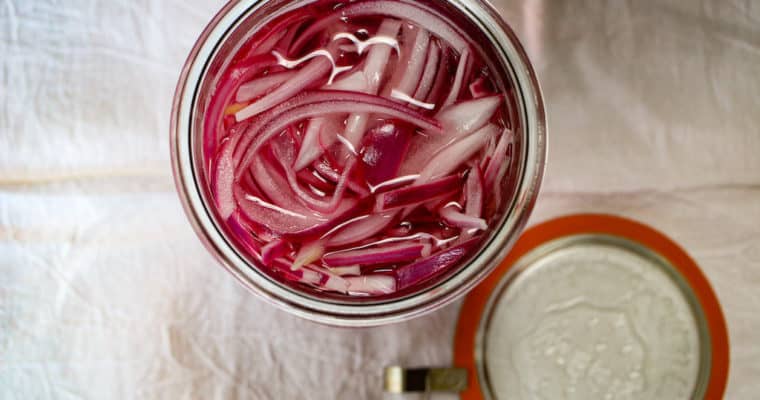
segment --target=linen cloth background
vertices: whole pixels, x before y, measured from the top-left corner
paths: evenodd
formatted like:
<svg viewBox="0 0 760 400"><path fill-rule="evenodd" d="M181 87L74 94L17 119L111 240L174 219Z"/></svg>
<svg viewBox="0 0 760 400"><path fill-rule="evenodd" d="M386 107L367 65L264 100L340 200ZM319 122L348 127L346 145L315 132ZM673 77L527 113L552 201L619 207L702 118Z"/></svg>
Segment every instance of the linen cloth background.
<svg viewBox="0 0 760 400"><path fill-rule="evenodd" d="M0 2L0 399L352 399L381 397L381 368L387 364L448 365L459 304L407 323L368 330L335 329L299 320L256 299L223 272L197 240L183 213L172 183L168 145L169 113L176 79L187 54L203 27L223 3L219 0L5 0ZM548 113L550 147L544 184L531 224L572 212L607 212L635 218L667 233L695 257L716 289L729 323L732 354L727 399L752 399L760 392L760 143L760 2L735 0L577 1L493 0L522 39L532 57L543 86Z"/></svg>

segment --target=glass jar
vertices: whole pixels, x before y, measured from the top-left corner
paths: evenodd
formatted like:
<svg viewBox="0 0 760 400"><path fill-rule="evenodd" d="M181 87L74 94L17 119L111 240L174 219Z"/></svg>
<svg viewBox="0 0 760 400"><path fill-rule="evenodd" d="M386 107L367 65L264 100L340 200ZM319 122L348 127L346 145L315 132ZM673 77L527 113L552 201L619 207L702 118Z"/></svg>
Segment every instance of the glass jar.
<svg viewBox="0 0 760 400"><path fill-rule="evenodd" d="M170 145L175 183L184 208L193 227L204 244L220 263L246 287L271 303L293 314L322 323L350 327L371 326L401 321L435 310L465 294L497 266L522 231L533 207L543 174L546 150L546 122L540 88L531 64L515 35L494 9L484 0L453 0L432 3L447 14L454 13L462 17L478 31L478 35L488 41L487 49L492 71L511 86L507 94L514 120L512 128L515 133L509 188L501 217L480 251L470 258L468 262L432 284L406 296L379 300L370 298L342 299L300 291L273 278L254 265L225 233L221 225L206 184L202 153L204 102L232 57L249 36L274 17L311 1L275 0L233 0L226 4L209 24L195 44L182 71L175 94L172 112Z"/></svg>

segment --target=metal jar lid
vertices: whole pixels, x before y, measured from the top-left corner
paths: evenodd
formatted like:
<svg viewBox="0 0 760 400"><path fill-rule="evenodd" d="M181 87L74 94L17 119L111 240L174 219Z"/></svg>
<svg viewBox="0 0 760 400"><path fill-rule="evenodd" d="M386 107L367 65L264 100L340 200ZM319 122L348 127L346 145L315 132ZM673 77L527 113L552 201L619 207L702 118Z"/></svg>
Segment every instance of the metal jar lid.
<svg viewBox="0 0 760 400"><path fill-rule="evenodd" d="M726 324L718 301L706 278L692 259L674 242L654 229L624 218L602 215L572 215L547 222L527 230L500 266L467 297L460 312L455 341L454 365L469 370L468 388L462 392L462 399L507 399L554 398L577 399L721 399L727 381L729 352Z"/></svg>

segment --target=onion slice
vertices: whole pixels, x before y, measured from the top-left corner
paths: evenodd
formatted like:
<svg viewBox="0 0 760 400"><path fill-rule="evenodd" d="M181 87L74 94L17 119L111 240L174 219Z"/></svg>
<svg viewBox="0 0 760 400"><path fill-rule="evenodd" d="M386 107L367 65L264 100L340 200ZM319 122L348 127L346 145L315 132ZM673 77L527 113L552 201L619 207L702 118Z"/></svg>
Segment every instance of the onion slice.
<svg viewBox="0 0 760 400"><path fill-rule="evenodd" d="M348 292L352 294L379 295L392 293L396 291L396 281L392 276L377 274L372 275L368 275L344 278L348 285Z"/></svg>
<svg viewBox="0 0 760 400"><path fill-rule="evenodd" d="M246 82L245 84L241 85L236 94L235 101L239 103L248 102L269 92L286 82L295 74L295 71L287 71L273 74Z"/></svg>
<svg viewBox="0 0 760 400"><path fill-rule="evenodd" d="M506 169L508 165L507 158L507 153L508 147L514 139L514 135L512 131L506 130L508 131L503 132L485 171L484 178L484 185L489 188L493 188L497 181L497 177L502 169Z"/></svg>
<svg viewBox="0 0 760 400"><path fill-rule="evenodd" d="M356 250L347 250L329 253L322 258L325 263L330 266L370 265L383 264L391 264L412 261L422 256L426 249L425 245L418 243L403 243L394 245L369 248L364 248Z"/></svg>
<svg viewBox="0 0 760 400"><path fill-rule="evenodd" d="M214 168L212 184L215 199L217 204L217 208L221 216L225 220L230 217L235 210L236 206L233 194L234 179L235 177L233 160L232 155L234 150L236 139L226 141L221 147L220 154L215 162L216 164Z"/></svg>
<svg viewBox="0 0 760 400"><path fill-rule="evenodd" d="M375 45L370 48L362 73L364 74L367 84L366 88L363 92L374 95L378 93L392 49L389 45ZM348 117L344 135L348 142L355 148L360 144L369 119L369 115L365 113L358 113L354 112ZM379 36L396 39L401 25L400 21L385 18L378 29L377 35Z"/></svg>
<svg viewBox="0 0 760 400"><path fill-rule="evenodd" d="M482 215L483 205L483 179L479 169L476 164L470 169L465 186L466 203L465 210L466 214L473 217L479 217Z"/></svg>
<svg viewBox="0 0 760 400"><path fill-rule="evenodd" d="M347 276L357 276L361 275L361 268L357 264L352 266L336 267L328 267L327 270L334 274L342 277Z"/></svg>
<svg viewBox="0 0 760 400"><path fill-rule="evenodd" d="M239 111L234 114L237 121L241 121L252 117L285 101L289 98L301 92L316 81L323 78L331 69L332 65L330 61L322 57L319 57L314 59L306 66L295 74L287 83L280 86L275 90Z"/></svg>
<svg viewBox="0 0 760 400"><path fill-rule="evenodd" d="M261 250L261 256L262 262L266 265L271 265L274 259L280 257L284 256L288 251L289 246L290 246L288 242L281 238L277 238L263 246Z"/></svg>
<svg viewBox="0 0 760 400"><path fill-rule="evenodd" d="M464 49L460 54L460 57L457 69L452 88L442 106L444 108L450 105L455 103L459 97L463 84L465 77L465 72L468 67L470 57L470 53L468 49Z"/></svg>
<svg viewBox="0 0 760 400"><path fill-rule="evenodd" d="M267 67L275 63L275 58L270 55L262 55L235 66L225 73L220 81L221 83L212 96L210 101L206 109L204 120L204 153L208 159L217 151L217 147L222 139L220 132L222 127L224 112L233 98L240 85L254 77Z"/></svg>
<svg viewBox="0 0 760 400"><path fill-rule="evenodd" d="M326 243L328 247L338 247L362 241L373 236L380 232L392 222L396 212L387 212L385 213L376 213L355 218L344 223L338 226L323 236L327 241Z"/></svg>
<svg viewBox="0 0 760 400"><path fill-rule="evenodd" d="M495 113L502 103L502 96L498 95L491 96L462 102L450 106L444 109L439 113L438 118L444 128L445 134L457 138L469 134L482 127L491 120Z"/></svg>
<svg viewBox="0 0 760 400"><path fill-rule="evenodd" d="M413 96L416 88L420 82L426 63L426 55L430 41L430 34L424 29L416 26L413 31L415 32L414 39L410 41L411 48L405 48L408 54L401 54L403 68L397 67L397 71L394 77L395 85L393 89L409 96ZM409 29L404 30L409 32Z"/></svg>
<svg viewBox="0 0 760 400"><path fill-rule="evenodd" d="M396 177L400 166L406 154L412 135L409 130L391 123L387 123L370 130L365 136L364 145L361 152L361 159L365 167L365 176L367 181L371 186L375 186L392 179Z"/></svg>
<svg viewBox="0 0 760 400"><path fill-rule="evenodd" d="M423 72L418 85L412 97L420 101L425 100L431 91L438 68L440 53L440 48L434 40L431 40L430 43Z"/></svg>
<svg viewBox="0 0 760 400"><path fill-rule="evenodd" d="M320 141L324 141L322 145L330 145L337 139L338 129L335 125L339 125L334 117L330 118L324 117L316 117L309 121L308 126L304 135L304 139L299 151L298 157L295 163L295 170L299 171L306 167L321 155L323 147L319 145ZM326 86L329 90L354 91L362 92L367 91L369 84L366 77L360 70L343 79ZM323 140L328 137L327 141Z"/></svg>
<svg viewBox="0 0 760 400"><path fill-rule="evenodd" d="M292 238L318 235L328 230L339 221L346 219L353 213L357 203L351 199L344 199L334 213L327 215L312 214L308 215L297 213L272 204L254 196L248 195L236 187L235 192L235 198L240 209L249 220L275 233Z"/></svg>
<svg viewBox="0 0 760 400"><path fill-rule="evenodd" d="M432 200L447 196L461 189L460 177L457 175L453 175L426 183L414 185L382 193L377 196L376 210L381 211L421 204Z"/></svg>
<svg viewBox="0 0 760 400"><path fill-rule="evenodd" d="M441 216L449 225L465 229L474 229L485 230L488 226L484 219L465 214L461 212L454 206L448 206L441 208L440 213Z"/></svg>
<svg viewBox="0 0 760 400"><path fill-rule="evenodd" d="M419 283L455 265L461 260L474 248L479 239L475 238L463 243L438 252L428 257L397 269L395 272L397 283L397 290L401 290Z"/></svg>
<svg viewBox="0 0 760 400"><path fill-rule="evenodd" d="M438 122L407 107L381 97L356 93L352 93L352 100L340 100L309 104L289 110L273 120L258 133L248 149L249 159L254 155L263 144L290 124L315 116L345 113L349 110L385 115L416 125L425 130L441 134L440 126ZM246 160L238 166L238 170L247 168L250 161Z"/></svg>
<svg viewBox="0 0 760 400"><path fill-rule="evenodd" d="M432 158L419 174L418 182L424 183L450 173L477 153L485 144L490 136L496 135L499 131L499 127L489 124L474 133L455 142L445 148Z"/></svg>

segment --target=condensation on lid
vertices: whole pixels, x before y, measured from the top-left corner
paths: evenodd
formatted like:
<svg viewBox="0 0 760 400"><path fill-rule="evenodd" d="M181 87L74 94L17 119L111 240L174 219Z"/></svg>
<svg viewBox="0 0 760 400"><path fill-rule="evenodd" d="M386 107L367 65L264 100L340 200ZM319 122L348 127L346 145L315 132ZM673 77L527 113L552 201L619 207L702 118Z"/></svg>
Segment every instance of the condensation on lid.
<svg viewBox="0 0 760 400"><path fill-rule="evenodd" d="M478 336L478 374L486 396L497 399L635 399L650 398L685 399L702 397L708 379L711 352L705 318L692 291L667 261L646 248L622 238L588 234L561 238L541 245L522 257L500 283L485 310Z"/></svg>

